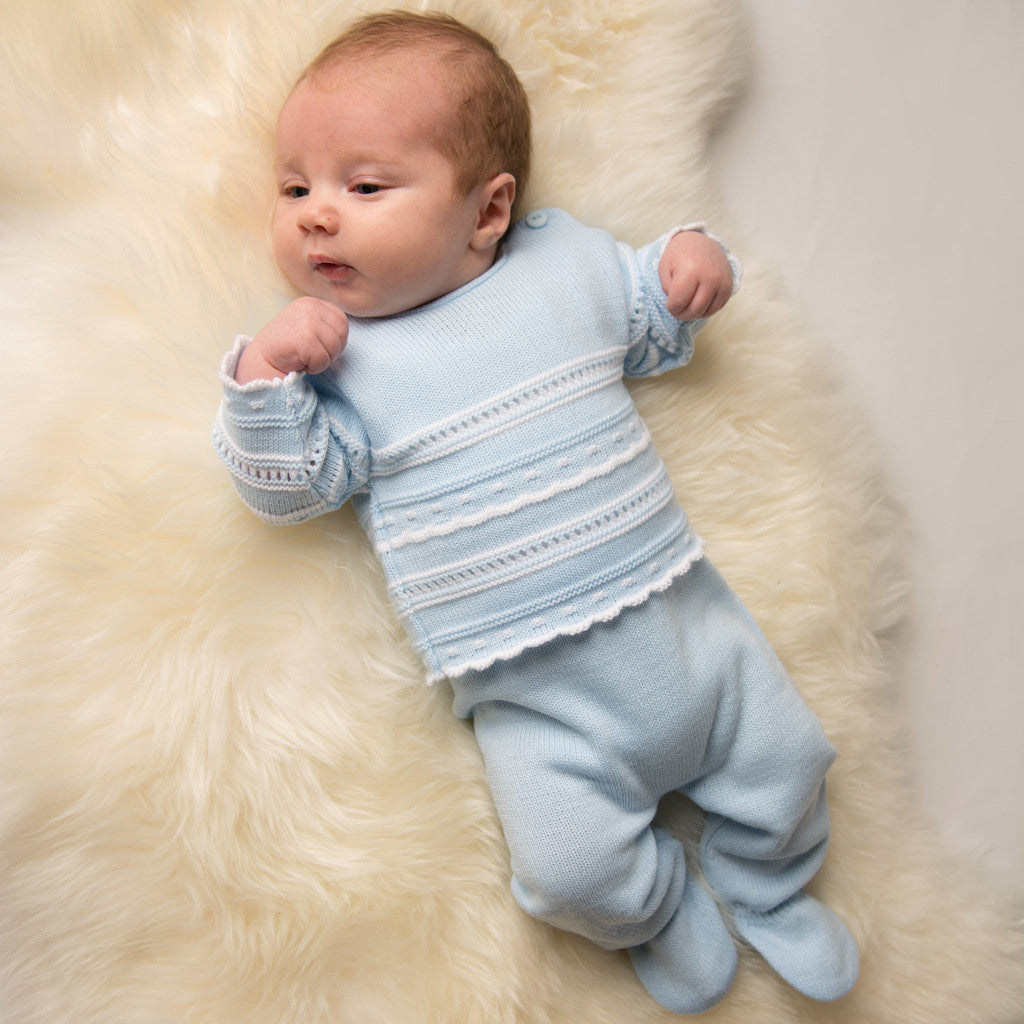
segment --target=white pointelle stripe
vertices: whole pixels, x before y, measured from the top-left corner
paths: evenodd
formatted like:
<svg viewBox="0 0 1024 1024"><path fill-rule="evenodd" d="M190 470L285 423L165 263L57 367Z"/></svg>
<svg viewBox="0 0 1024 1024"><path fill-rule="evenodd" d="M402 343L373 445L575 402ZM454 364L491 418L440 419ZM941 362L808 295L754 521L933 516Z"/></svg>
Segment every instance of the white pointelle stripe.
<svg viewBox="0 0 1024 1024"><path fill-rule="evenodd" d="M621 378L625 347L615 347L589 357L568 363L489 399L449 420L442 421L376 452L373 472L374 476L385 476L433 460L440 452L448 453L504 430L512 422L524 422L544 412L616 382Z"/></svg>
<svg viewBox="0 0 1024 1024"><path fill-rule="evenodd" d="M651 517L674 500L674 490L660 466L644 483L625 499L602 509L582 520L566 523L557 536L547 530L525 539L514 547L495 550L465 561L440 567L435 571L395 580L389 590L398 608L405 614L472 595L517 580L624 535ZM511 565L517 561L526 561L524 568L504 573L497 581L491 575L475 585L460 585L459 576L468 581L492 565ZM587 539L558 544L558 551L539 557L530 552L531 547L541 552L552 540L584 530L591 530ZM453 584L437 583L438 577L454 577ZM417 590L425 596L413 596Z"/></svg>
<svg viewBox="0 0 1024 1024"><path fill-rule="evenodd" d="M559 481L545 489L523 495L515 501L487 506L475 514L459 517L417 530L411 530L398 535L388 542L378 545L378 551L382 554L409 545L449 534L465 528L476 526L495 518L512 514L528 506L543 502L558 495L575 489L593 480L610 473L631 461L650 446L651 438L647 430L638 441L615 457L574 476Z"/></svg>

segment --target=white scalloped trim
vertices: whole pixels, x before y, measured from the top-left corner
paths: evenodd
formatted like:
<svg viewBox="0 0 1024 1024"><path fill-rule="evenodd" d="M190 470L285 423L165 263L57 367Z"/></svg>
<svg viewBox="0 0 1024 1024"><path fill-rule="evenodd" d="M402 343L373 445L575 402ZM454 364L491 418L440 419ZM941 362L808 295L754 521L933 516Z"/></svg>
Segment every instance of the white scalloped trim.
<svg viewBox="0 0 1024 1024"><path fill-rule="evenodd" d="M456 678L469 671L482 671L498 661L511 660L528 650L547 644L563 636L573 636L584 632L596 624L612 621L625 609L641 605L654 594L665 591L675 579L684 574L704 556L704 543L698 536L695 546L681 562L675 564L665 575L641 590L633 593L610 609L574 623L554 629L543 635L532 638L513 647L501 650L479 659L462 663L445 671L430 671L425 679L429 686L448 678Z"/></svg>

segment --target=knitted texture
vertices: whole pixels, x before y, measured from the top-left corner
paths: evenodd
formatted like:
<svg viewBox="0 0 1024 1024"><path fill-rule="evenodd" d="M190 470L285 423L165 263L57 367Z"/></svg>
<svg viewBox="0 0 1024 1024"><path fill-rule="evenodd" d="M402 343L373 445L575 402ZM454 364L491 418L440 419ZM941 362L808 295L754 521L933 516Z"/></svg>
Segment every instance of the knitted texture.
<svg viewBox="0 0 1024 1024"><path fill-rule="evenodd" d="M802 891L824 860L830 827L823 779L836 754L752 618L706 558L670 587L608 623L453 681L456 712L472 716L511 856L514 895L523 908L548 922L584 935L605 948L627 948L645 987L668 1008L684 1013L702 1013L725 995L737 960L712 901L699 895L696 862L727 916L749 924L752 943L788 982L819 999L833 1000L847 993L858 975L856 942L836 915ZM687 865L680 839L653 824L660 800L668 793L683 793L708 813L698 856ZM722 953L713 965L695 957L691 947ZM781 906L803 906L797 928Z"/></svg>
<svg viewBox="0 0 1024 1024"><path fill-rule="evenodd" d="M236 385L231 376L239 345L226 358L221 377L225 397L213 431L214 442L249 507L271 522L291 523L329 511L351 497L385 569L391 598L433 679L454 676L614 617L685 571L702 554L622 377L659 373L689 362L700 321L684 325L668 315L657 271L664 238L636 251L556 210L540 210L520 221L491 269L449 295L397 317L352 321L348 348L324 375Z"/></svg>

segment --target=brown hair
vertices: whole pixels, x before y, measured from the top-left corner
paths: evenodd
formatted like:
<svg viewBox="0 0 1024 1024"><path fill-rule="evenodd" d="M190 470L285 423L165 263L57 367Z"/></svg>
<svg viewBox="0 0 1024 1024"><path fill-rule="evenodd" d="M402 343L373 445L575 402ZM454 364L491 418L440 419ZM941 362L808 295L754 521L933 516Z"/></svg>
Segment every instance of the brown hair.
<svg viewBox="0 0 1024 1024"><path fill-rule="evenodd" d="M487 38L446 14L393 11L363 16L323 49L305 70L299 81L314 78L349 60L385 60L396 52L434 47L449 77L453 96L449 115L438 119L436 143L441 153L452 163L456 172L456 186L466 193L499 173L508 172L516 179L516 204L526 189L531 159L531 122L528 98L515 72Z"/></svg>

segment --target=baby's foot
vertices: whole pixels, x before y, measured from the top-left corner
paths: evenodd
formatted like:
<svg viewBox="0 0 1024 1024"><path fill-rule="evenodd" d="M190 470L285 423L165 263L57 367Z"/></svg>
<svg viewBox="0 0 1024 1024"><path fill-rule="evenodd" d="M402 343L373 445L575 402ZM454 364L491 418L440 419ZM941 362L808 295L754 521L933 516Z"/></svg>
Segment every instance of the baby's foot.
<svg viewBox="0 0 1024 1024"><path fill-rule="evenodd" d="M761 912L739 907L733 907L735 927L741 937L757 950L779 975L797 990L815 1000L832 1001L846 994L857 980L859 957L855 940L843 922L831 910L802 890L772 911Z"/></svg>
<svg viewBox="0 0 1024 1024"><path fill-rule="evenodd" d="M735 944L714 901L702 887L688 878L682 902L664 929L650 941L629 950L634 968L648 992L667 1009L679 1014L696 1014L704 1012L723 999L731 987L737 967L737 954Z"/></svg>

